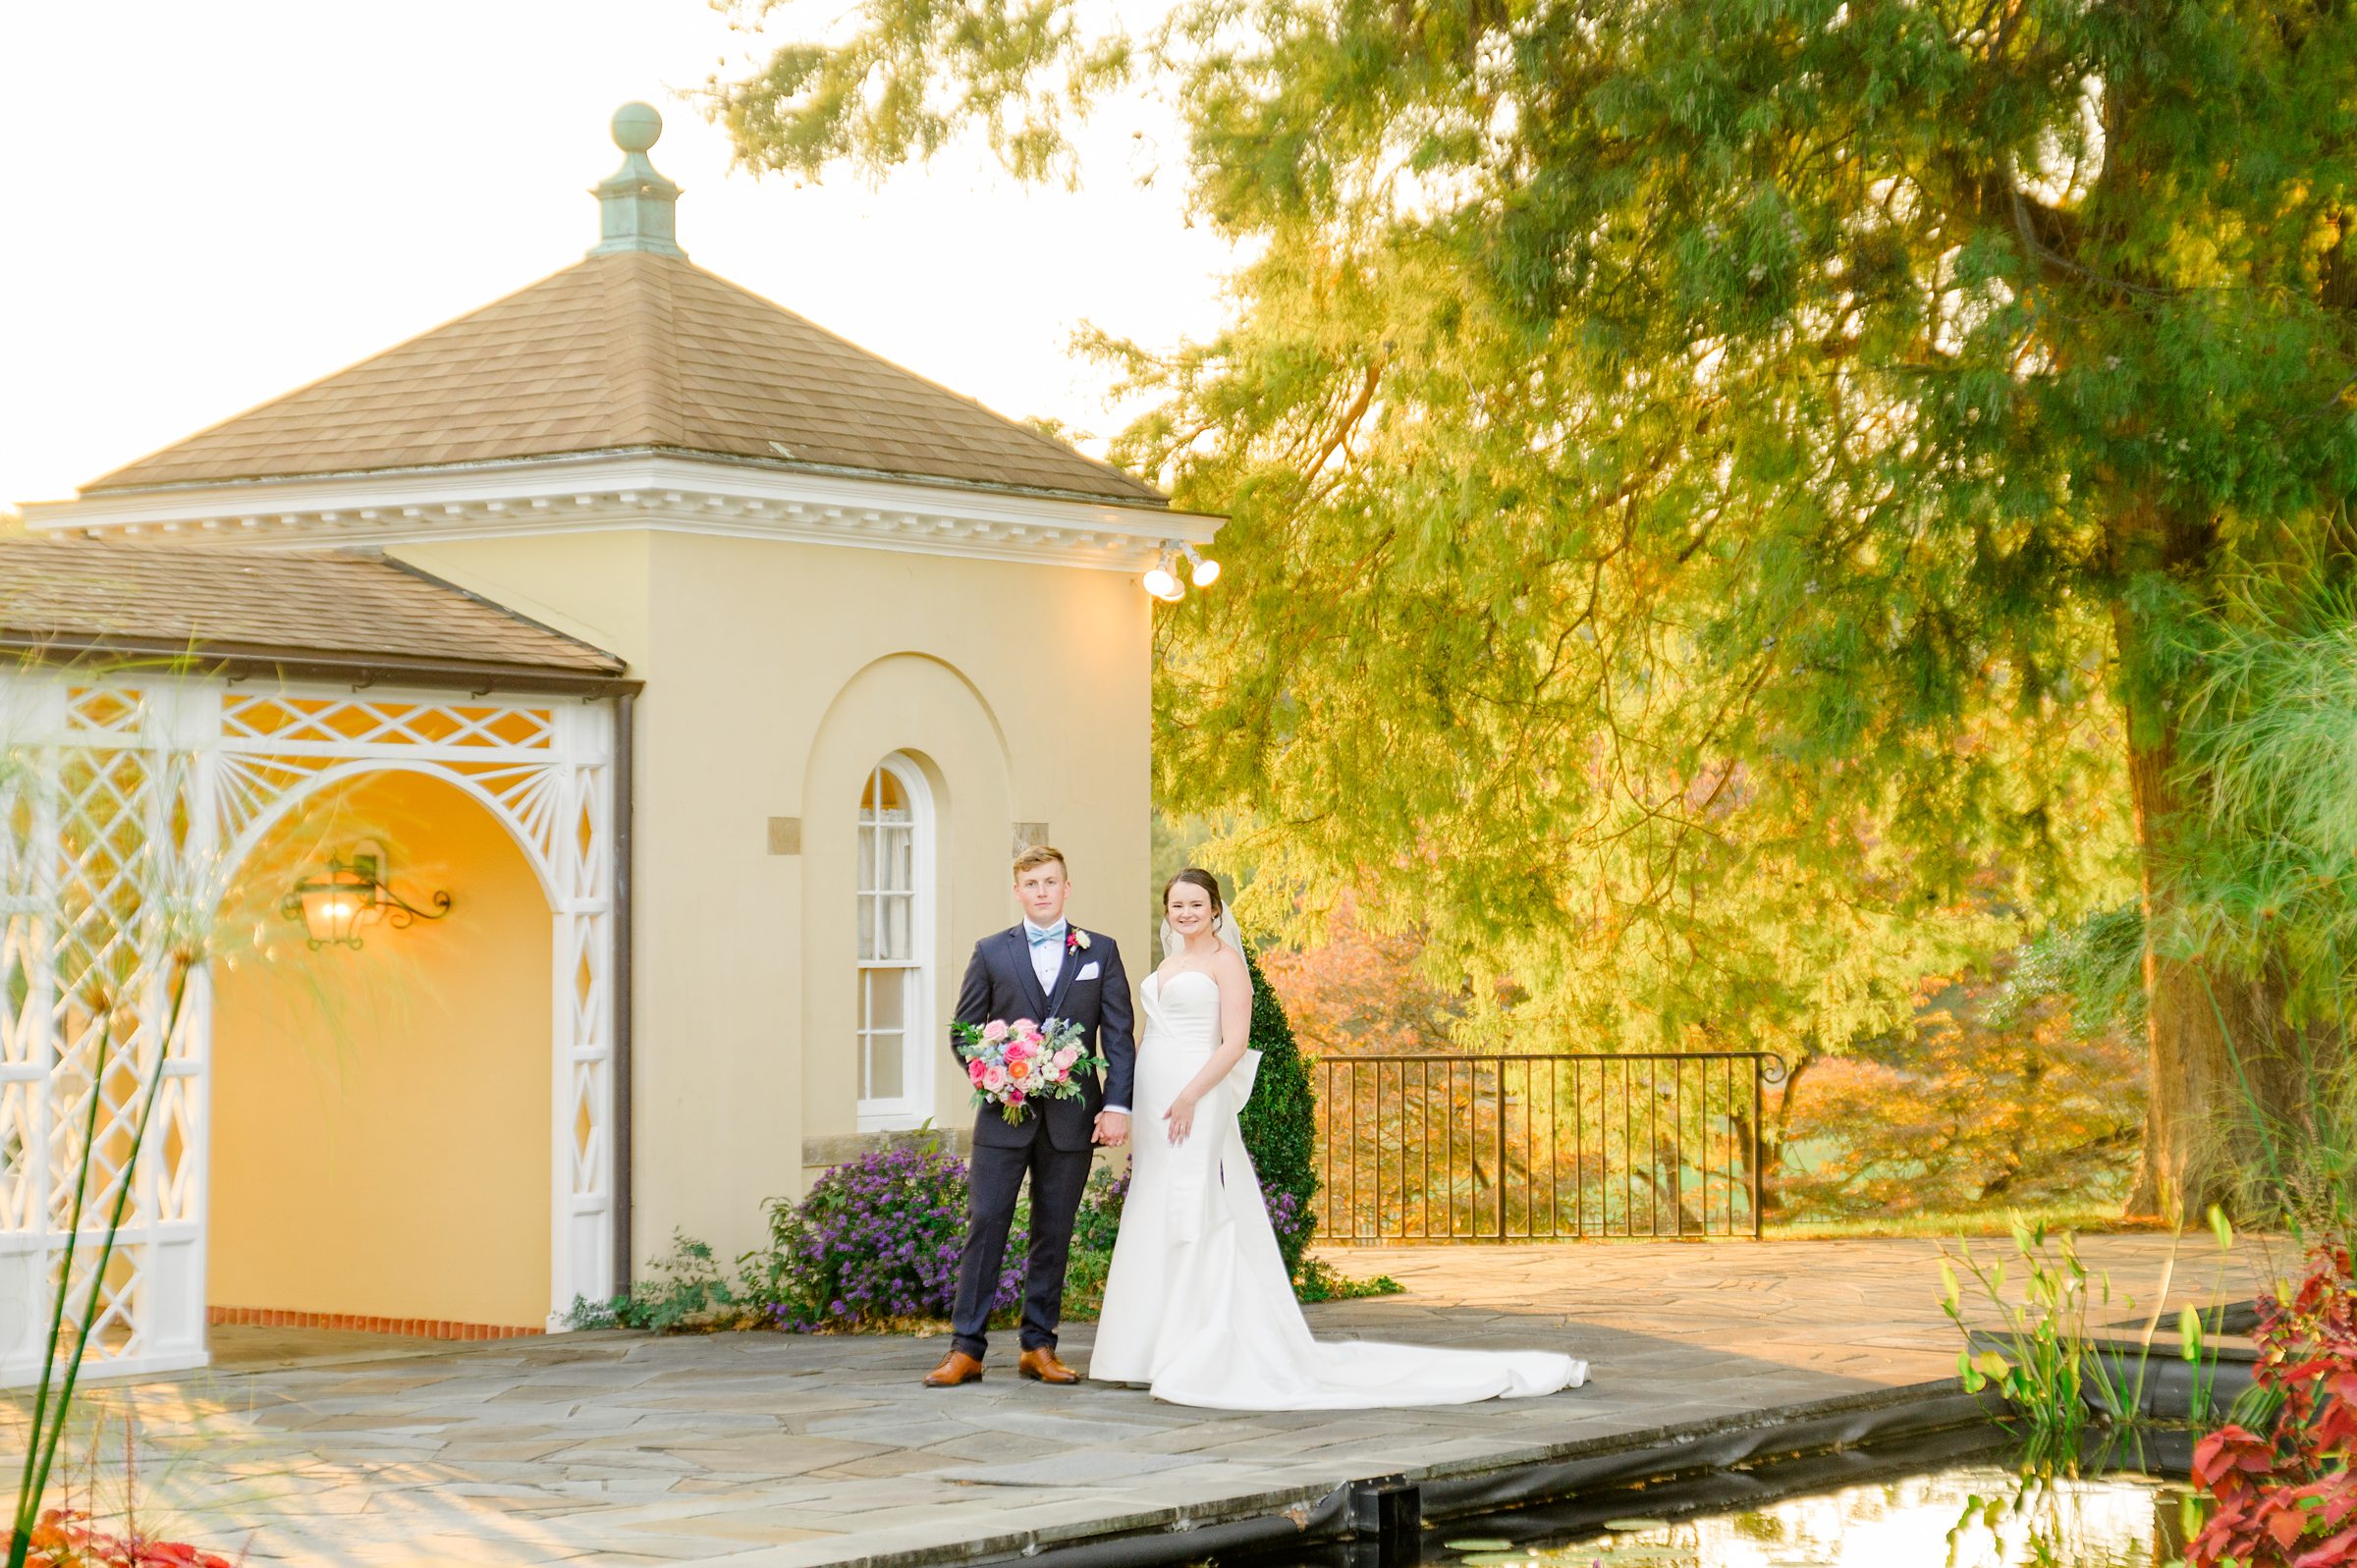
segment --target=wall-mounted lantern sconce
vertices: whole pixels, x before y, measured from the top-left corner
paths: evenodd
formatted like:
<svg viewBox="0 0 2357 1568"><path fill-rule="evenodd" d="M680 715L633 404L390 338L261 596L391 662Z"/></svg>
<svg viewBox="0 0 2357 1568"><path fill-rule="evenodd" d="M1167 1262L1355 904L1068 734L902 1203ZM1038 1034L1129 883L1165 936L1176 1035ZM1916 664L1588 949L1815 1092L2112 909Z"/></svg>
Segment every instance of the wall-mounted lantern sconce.
<svg viewBox="0 0 2357 1568"><path fill-rule="evenodd" d="M1185 591L1177 574L1177 562L1181 553L1190 566L1189 577L1196 588L1208 588L1219 578L1221 564L1200 554L1192 544L1166 540L1156 566L1144 574L1143 585L1151 595L1166 602L1177 602Z"/></svg>
<svg viewBox="0 0 2357 1568"><path fill-rule="evenodd" d="M282 915L304 924L309 947L315 950L331 945L361 948L360 925L384 922L399 930L420 919L439 920L448 914L452 901L449 892L437 890L430 897L431 910L418 908L394 892L382 878L383 856L380 846L365 844L356 847L349 861L330 856L325 875L301 880L282 901Z"/></svg>

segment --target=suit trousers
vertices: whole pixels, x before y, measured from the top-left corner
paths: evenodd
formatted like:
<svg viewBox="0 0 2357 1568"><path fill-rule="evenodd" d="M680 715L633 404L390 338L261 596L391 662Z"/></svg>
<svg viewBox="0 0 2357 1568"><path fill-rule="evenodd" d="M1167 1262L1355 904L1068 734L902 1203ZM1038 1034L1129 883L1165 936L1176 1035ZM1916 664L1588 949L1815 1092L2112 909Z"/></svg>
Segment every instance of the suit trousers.
<svg viewBox="0 0 2357 1568"><path fill-rule="evenodd" d="M1023 1349L1055 1348L1074 1222L1093 1162L1094 1147L1071 1151L1056 1149L1044 1126L1036 1126L1029 1143L1018 1146L975 1145L969 1168L969 1223L959 1266L953 1319L954 1347L980 1360L986 1350L988 1322L998 1287L1017 1198L1027 1172L1030 1183L1030 1233L1019 1341Z"/></svg>

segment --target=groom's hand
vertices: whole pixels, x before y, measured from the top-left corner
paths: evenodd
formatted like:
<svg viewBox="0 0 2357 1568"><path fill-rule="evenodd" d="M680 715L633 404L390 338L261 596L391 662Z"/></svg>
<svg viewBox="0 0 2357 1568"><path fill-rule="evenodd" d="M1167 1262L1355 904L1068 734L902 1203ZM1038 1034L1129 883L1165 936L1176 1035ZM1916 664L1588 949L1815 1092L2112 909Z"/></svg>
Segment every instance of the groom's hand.
<svg viewBox="0 0 2357 1568"><path fill-rule="evenodd" d="M1093 1141L1108 1147L1121 1147L1127 1142L1129 1134L1129 1115L1124 1112L1107 1110L1098 1113L1094 1124Z"/></svg>

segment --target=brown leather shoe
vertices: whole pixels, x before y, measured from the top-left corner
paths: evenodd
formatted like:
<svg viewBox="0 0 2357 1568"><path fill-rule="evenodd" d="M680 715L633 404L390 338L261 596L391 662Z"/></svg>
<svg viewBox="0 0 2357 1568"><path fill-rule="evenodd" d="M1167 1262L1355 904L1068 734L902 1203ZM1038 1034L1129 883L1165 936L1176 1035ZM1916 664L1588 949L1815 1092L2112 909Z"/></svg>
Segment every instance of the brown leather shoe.
<svg viewBox="0 0 2357 1568"><path fill-rule="evenodd" d="M1023 1379L1061 1385L1075 1384L1081 1380L1079 1375L1058 1359L1052 1348L1023 1350L1018 1360L1018 1374Z"/></svg>
<svg viewBox="0 0 2357 1568"><path fill-rule="evenodd" d="M984 1375L983 1362L963 1352L953 1349L934 1370L921 1380L926 1387L947 1388L981 1379Z"/></svg>

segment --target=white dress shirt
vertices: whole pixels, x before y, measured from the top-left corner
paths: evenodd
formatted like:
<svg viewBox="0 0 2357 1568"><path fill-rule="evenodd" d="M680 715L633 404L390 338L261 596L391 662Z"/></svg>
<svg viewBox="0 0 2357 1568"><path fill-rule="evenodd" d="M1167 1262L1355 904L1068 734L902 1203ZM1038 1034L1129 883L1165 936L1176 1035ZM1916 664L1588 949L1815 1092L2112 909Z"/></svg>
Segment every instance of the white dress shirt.
<svg viewBox="0 0 2357 1568"><path fill-rule="evenodd" d="M1052 928L1040 928L1026 918L1022 921L1031 963L1043 993L1052 996L1063 964L1066 944L1069 939L1069 922L1061 920ZM1039 939L1044 936L1050 939L1044 942Z"/></svg>
<svg viewBox="0 0 2357 1568"><path fill-rule="evenodd" d="M1059 921L1054 928L1040 928L1025 917L1022 922L1031 962L1043 992L1052 996L1066 956L1066 946L1070 928L1068 921ZM1103 1109L1124 1115L1129 1114L1129 1107L1107 1104ZM1034 942L1035 935L1045 935L1054 940L1046 942Z"/></svg>

